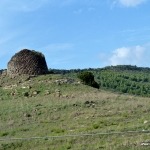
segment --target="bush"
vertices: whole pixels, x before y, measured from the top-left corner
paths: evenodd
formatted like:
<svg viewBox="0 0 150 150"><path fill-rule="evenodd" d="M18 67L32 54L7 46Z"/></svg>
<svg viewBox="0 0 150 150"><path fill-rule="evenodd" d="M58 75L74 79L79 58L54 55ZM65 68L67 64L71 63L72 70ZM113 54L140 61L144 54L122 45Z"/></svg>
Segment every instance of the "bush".
<svg viewBox="0 0 150 150"><path fill-rule="evenodd" d="M87 85L91 86L95 88L99 88L99 84L94 80L94 76L91 72L83 71L85 72L81 72L78 74L78 78L86 85Z"/></svg>
<svg viewBox="0 0 150 150"><path fill-rule="evenodd" d="M93 81L91 85L93 87L99 89L100 86L99 85L96 81Z"/></svg>

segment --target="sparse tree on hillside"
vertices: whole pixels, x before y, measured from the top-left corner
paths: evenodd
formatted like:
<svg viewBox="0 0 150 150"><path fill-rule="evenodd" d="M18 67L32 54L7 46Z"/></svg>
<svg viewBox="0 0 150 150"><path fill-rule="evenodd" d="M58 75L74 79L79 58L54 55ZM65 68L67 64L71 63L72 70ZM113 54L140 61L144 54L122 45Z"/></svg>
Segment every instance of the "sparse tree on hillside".
<svg viewBox="0 0 150 150"><path fill-rule="evenodd" d="M95 88L99 88L99 84L94 80L94 76L91 72L85 71L84 72L80 72L78 75L78 78L86 85L87 85L91 86Z"/></svg>

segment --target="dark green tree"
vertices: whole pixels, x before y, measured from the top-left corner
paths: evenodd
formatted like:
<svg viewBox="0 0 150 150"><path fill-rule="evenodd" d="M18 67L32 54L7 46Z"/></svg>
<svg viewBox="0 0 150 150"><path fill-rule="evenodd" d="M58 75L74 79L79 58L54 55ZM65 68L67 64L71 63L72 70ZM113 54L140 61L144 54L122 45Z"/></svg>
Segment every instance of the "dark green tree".
<svg viewBox="0 0 150 150"><path fill-rule="evenodd" d="M77 74L79 75L77 75L80 80L86 85L87 85L91 86L95 88L99 88L99 84L94 80L94 74L93 76L92 72L84 71L79 73Z"/></svg>

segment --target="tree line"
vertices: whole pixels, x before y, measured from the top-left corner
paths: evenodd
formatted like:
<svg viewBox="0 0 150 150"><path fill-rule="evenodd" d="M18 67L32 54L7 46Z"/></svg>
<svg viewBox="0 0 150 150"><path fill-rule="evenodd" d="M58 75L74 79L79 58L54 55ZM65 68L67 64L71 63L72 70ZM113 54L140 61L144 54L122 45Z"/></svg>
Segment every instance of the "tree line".
<svg viewBox="0 0 150 150"><path fill-rule="evenodd" d="M53 69L49 70L52 71L54 73L64 74L71 77L74 76L75 78L75 76L79 78L83 81L83 83L94 87L96 84L96 87L101 87L99 88L105 89L112 90L117 92L126 93L137 95L150 97L150 68L146 67L140 67L129 65L119 65L117 66L108 66L103 68L99 68L77 69L65 70ZM92 85L94 82L94 86Z"/></svg>

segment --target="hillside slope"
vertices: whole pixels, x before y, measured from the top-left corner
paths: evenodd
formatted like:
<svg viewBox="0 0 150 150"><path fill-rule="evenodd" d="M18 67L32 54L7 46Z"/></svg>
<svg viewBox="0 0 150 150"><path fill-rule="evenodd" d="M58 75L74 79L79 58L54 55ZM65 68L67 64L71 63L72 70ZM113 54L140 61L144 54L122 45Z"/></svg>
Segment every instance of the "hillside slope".
<svg viewBox="0 0 150 150"><path fill-rule="evenodd" d="M46 75L34 77L22 76L18 78L11 79L5 77L1 77L0 90L0 150L25 150L29 149L36 150L64 150L68 149L79 150L87 149L85 150L114 149L140 149L148 149L149 147L142 146L142 142L146 142L149 138L150 122L149 123L150 118L149 114L150 110L150 102L148 98L145 98L120 94L109 92L83 85L75 78L69 78L68 75Z"/></svg>
<svg viewBox="0 0 150 150"><path fill-rule="evenodd" d="M126 93L130 94L143 96L146 97L150 97L150 70L149 68L145 68L133 66L114 66L116 67L110 66L112 67L108 67L104 68L101 70L94 71L97 80L101 86L101 88L108 89L115 91L121 92L122 93Z"/></svg>
<svg viewBox="0 0 150 150"><path fill-rule="evenodd" d="M125 93L133 95L141 96L146 97L150 97L150 68L133 66L129 65L120 65L116 66L110 66L102 68L98 68L94 69L95 68L83 69L65 70L50 69L51 72L56 73L67 74L67 75L72 77L77 76L78 73L85 71L91 72L94 74L95 78L95 79L99 84L101 87L101 89L107 90L115 92Z"/></svg>

